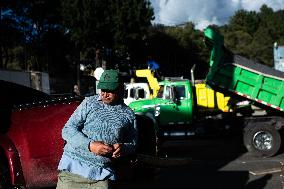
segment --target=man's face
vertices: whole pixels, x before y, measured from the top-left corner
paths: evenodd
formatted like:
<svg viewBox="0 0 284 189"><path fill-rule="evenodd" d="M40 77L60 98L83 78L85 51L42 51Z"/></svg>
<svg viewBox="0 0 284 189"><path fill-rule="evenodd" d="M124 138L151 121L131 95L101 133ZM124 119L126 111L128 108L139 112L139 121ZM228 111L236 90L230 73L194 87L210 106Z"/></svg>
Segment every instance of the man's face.
<svg viewBox="0 0 284 189"><path fill-rule="evenodd" d="M113 104L118 101L121 97L121 91L120 86L118 89L114 90L106 90L102 89L100 95L103 102L103 103L108 104Z"/></svg>

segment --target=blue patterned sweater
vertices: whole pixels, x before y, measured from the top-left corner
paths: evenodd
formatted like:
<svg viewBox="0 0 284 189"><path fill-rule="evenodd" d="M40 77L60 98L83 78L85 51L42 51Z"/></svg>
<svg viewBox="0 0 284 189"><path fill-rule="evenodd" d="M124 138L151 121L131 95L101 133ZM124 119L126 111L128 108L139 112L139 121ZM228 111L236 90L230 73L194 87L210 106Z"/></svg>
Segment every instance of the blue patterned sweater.
<svg viewBox="0 0 284 189"><path fill-rule="evenodd" d="M112 105L103 104L98 95L90 97L86 97L73 113L65 125L62 131L62 136L66 143L61 161L59 164L59 170L66 170L94 180L102 180L101 176L96 174L102 170L108 170L112 173L111 159L107 157L99 156L89 151L89 143L92 141L102 141L110 144L123 143L122 154L129 154L134 153L137 141L137 132L135 116L134 112L127 106L123 102ZM86 167L90 170L85 173L80 174L80 172L84 172ZM95 175L92 175L91 172L95 172ZM74 168L75 163L76 167Z"/></svg>

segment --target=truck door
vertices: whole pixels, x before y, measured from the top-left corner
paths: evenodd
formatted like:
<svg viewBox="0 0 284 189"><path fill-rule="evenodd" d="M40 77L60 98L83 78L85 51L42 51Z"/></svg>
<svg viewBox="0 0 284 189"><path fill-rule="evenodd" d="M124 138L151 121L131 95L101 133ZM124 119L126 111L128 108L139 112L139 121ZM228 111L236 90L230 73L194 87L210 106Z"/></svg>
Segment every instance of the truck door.
<svg viewBox="0 0 284 189"><path fill-rule="evenodd" d="M160 120L159 120L161 125L180 125L189 124L190 118L188 115L188 105L189 103L187 98L186 87L185 85L177 85L175 86L166 86L164 90L164 103L160 105Z"/></svg>

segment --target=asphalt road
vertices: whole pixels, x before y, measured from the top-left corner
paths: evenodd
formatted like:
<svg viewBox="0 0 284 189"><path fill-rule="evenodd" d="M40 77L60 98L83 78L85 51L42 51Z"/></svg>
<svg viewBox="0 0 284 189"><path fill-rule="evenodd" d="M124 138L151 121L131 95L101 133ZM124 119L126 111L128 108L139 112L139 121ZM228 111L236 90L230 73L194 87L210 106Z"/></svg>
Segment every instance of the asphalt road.
<svg viewBox="0 0 284 189"><path fill-rule="evenodd" d="M199 138L193 139L171 140L164 143L163 147L166 157L162 158L157 158L141 156L142 163L138 163L136 170L129 170L127 177L130 177L117 185L115 189L204 189L284 189L284 149L282 149L278 155L270 158L263 158L255 157L247 152L242 143L242 138L237 135L233 136L214 138Z"/></svg>
<svg viewBox="0 0 284 189"><path fill-rule="evenodd" d="M136 174L132 173L129 175L138 175L134 180L125 182L117 187L119 189L160 189L173 189L171 188L184 189L190 188L197 189L209 188L218 189L284 189L284 165L284 159L283 148L279 154L271 158L261 158L255 157L248 153L242 145L242 141L241 137L235 136L220 138L210 138L168 141L162 146L167 157L157 161L157 165L149 165L141 164L142 168L138 168Z"/></svg>

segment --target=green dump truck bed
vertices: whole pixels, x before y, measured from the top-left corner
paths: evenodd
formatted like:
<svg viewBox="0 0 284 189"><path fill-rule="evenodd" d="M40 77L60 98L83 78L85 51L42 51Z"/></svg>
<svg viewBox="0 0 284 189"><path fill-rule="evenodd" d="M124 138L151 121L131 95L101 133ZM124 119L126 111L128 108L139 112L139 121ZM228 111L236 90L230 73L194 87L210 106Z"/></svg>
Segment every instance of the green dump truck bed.
<svg viewBox="0 0 284 189"><path fill-rule="evenodd" d="M238 55L235 55L225 48L223 44L223 36L211 28L208 28L204 31L206 43L211 49L210 62L210 68L206 80L207 84L213 88L217 88L225 92L233 93L237 95L255 102L265 105L265 107L273 108L280 111L284 112L284 73L264 65L258 63Z"/></svg>

